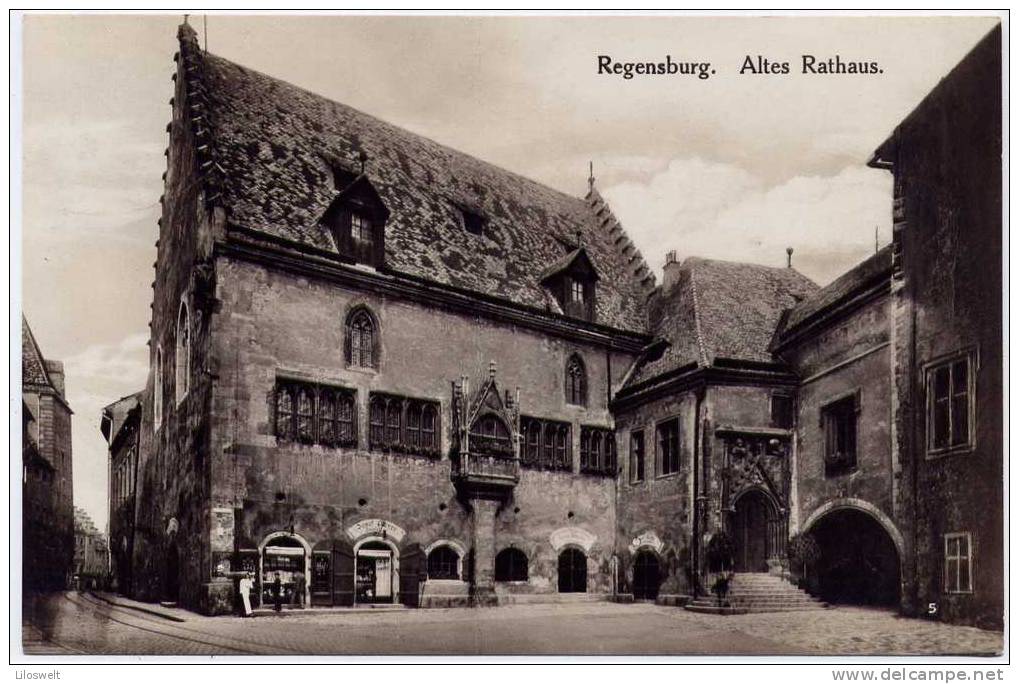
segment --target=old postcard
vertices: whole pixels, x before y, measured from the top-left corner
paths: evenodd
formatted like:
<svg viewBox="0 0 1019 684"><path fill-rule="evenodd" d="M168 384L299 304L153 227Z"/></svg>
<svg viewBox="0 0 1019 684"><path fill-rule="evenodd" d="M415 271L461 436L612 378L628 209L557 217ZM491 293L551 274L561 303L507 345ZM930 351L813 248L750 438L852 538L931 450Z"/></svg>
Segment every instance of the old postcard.
<svg viewBox="0 0 1019 684"><path fill-rule="evenodd" d="M13 327L23 349L12 433L14 574L21 633L12 637L16 657L195 656L994 656L1004 653L1006 556L1003 430L1003 36L1008 16L376 15L26 15L14 17L21 62L15 133L21 141L20 209L12 229L21 251Z"/></svg>

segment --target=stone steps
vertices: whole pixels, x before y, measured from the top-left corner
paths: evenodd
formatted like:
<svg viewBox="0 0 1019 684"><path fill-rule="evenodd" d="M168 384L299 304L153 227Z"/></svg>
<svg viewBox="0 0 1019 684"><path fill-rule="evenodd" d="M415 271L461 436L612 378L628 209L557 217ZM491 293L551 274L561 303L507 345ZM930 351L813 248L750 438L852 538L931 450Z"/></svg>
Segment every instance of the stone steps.
<svg viewBox="0 0 1019 684"><path fill-rule="evenodd" d="M700 597L685 606L686 610L697 613L727 615L752 613L813 611L826 609L827 605L794 586L783 578L765 573L736 573L730 582L730 591L723 601L725 605L719 606L716 596Z"/></svg>

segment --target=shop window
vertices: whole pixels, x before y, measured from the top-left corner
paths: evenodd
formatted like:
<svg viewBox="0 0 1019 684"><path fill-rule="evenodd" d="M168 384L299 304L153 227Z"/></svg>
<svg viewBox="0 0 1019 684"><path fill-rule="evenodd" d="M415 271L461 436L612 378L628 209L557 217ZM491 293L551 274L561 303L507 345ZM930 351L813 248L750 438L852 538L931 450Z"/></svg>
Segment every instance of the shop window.
<svg viewBox="0 0 1019 684"><path fill-rule="evenodd" d="M658 451L658 475L663 476L679 472L680 467L680 443L679 421L677 417L656 425L656 432Z"/></svg>
<svg viewBox="0 0 1019 684"><path fill-rule="evenodd" d="M434 549L429 553L427 561L427 571L428 579L453 580L460 580L459 565L459 555L449 546L443 545Z"/></svg>
<svg viewBox="0 0 1019 684"><path fill-rule="evenodd" d="M854 470L857 464L857 425L858 403L856 395L854 394L828 404L821 409L822 423L824 434L824 460L826 477L841 475Z"/></svg>
<svg viewBox="0 0 1019 684"><path fill-rule="evenodd" d="M527 557L521 550L511 547L502 550L497 555L495 561L495 581L527 581L528 577L528 561Z"/></svg>
<svg viewBox="0 0 1019 684"><path fill-rule="evenodd" d="M926 370L927 408L927 450L931 455L950 451L969 449L973 447L974 385L972 355L966 354L929 366Z"/></svg>
<svg viewBox="0 0 1019 684"><path fill-rule="evenodd" d="M972 566L971 537L969 533L953 533L944 535L945 550L944 555L944 585L946 593L972 593Z"/></svg>

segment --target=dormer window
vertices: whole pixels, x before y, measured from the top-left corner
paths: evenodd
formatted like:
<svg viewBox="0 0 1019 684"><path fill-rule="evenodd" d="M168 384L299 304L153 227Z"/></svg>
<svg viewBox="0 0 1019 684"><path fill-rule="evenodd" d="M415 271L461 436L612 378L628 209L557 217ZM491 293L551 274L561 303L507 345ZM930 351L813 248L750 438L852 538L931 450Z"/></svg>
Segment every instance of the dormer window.
<svg viewBox="0 0 1019 684"><path fill-rule="evenodd" d="M321 222L331 232L336 249L339 254L349 260L379 268L384 264L384 242L385 226L389 213L369 180L363 174L341 191L323 215Z"/></svg>
<svg viewBox="0 0 1019 684"><path fill-rule="evenodd" d="M479 236L484 234L485 218L478 213L465 209L461 209L463 223L464 229L468 232Z"/></svg>
<svg viewBox="0 0 1019 684"><path fill-rule="evenodd" d="M562 260L550 267L542 276L541 282L555 297L566 316L594 322L596 313L595 297L598 274L584 247L578 247L565 256Z"/></svg>
<svg viewBox="0 0 1019 684"><path fill-rule="evenodd" d="M570 303L583 303L585 300L584 283L578 280L570 279L569 281L570 295Z"/></svg>
<svg viewBox="0 0 1019 684"><path fill-rule="evenodd" d="M373 242L373 237L371 221L366 215L356 211L352 211L350 215L351 232L351 236L356 248L365 249L370 250Z"/></svg>

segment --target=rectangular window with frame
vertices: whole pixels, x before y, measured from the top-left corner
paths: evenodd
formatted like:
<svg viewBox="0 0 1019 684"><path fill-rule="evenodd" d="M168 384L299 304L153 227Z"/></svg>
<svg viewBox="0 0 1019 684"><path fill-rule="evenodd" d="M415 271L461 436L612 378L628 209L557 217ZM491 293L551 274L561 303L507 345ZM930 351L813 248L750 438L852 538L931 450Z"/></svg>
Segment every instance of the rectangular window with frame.
<svg viewBox="0 0 1019 684"><path fill-rule="evenodd" d="M974 404L972 355L968 353L929 366L926 370L927 414L927 452L932 454L972 448L974 434L972 423Z"/></svg>
<svg viewBox="0 0 1019 684"><path fill-rule="evenodd" d="M645 478L645 443L644 430L631 430L630 439L630 468L631 482L635 483L642 482Z"/></svg>
<svg viewBox="0 0 1019 684"><path fill-rule="evenodd" d="M771 394L771 421L772 427L787 429L792 429L794 425L794 399L792 395L781 393Z"/></svg>
<svg viewBox="0 0 1019 684"><path fill-rule="evenodd" d="M824 464L826 477L838 476L855 470L857 465L857 429L858 401L857 396L853 394L830 403L821 408L821 421L824 434Z"/></svg>
<svg viewBox="0 0 1019 684"><path fill-rule="evenodd" d="M946 593L972 593L972 554L971 535L967 533L953 533L944 535L944 589Z"/></svg>
<svg viewBox="0 0 1019 684"><path fill-rule="evenodd" d="M356 392L350 389L292 380L278 380L274 392L274 425L276 438L281 441L291 441L335 447L352 447L357 445L356 424Z"/></svg>
<svg viewBox="0 0 1019 684"><path fill-rule="evenodd" d="M438 402L373 392L369 400L369 445L371 449L432 457L439 456L439 416L440 406Z"/></svg>
<svg viewBox="0 0 1019 684"><path fill-rule="evenodd" d="M680 468L680 456L679 447L680 435L678 418L674 418L658 424L656 428L658 476L670 475L678 472Z"/></svg>

